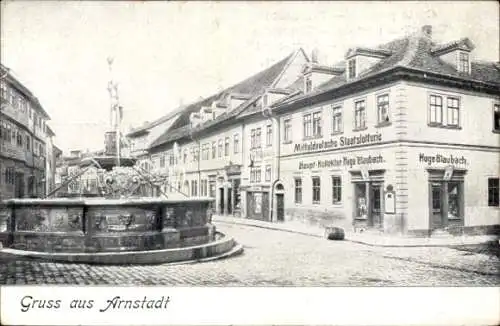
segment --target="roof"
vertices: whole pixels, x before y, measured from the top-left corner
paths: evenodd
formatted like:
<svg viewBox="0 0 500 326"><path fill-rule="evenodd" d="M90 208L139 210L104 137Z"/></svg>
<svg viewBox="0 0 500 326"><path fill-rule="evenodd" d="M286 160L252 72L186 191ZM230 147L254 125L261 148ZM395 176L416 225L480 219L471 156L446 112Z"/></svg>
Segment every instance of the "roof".
<svg viewBox="0 0 500 326"><path fill-rule="evenodd" d="M39 101L31 91L13 75L11 69L0 63L0 70L2 75L6 73L7 75L4 79L8 81L12 85L20 92L24 94L24 96L28 97L32 104L34 104L38 110L46 119L50 120L50 116L48 114L44 109Z"/></svg>
<svg viewBox="0 0 500 326"><path fill-rule="evenodd" d="M166 131L151 144L150 148L159 146L174 139L173 134L179 136L182 132L176 130L180 129L185 130L185 126L189 126L189 118L191 113L200 111L201 107L210 106L213 102L222 98L229 94L248 94L253 97L241 104L236 110L247 106L249 102L251 102L255 94L258 94L264 91L267 87L271 86L276 79L280 76L282 72L296 52L293 53L266 69L246 79L239 83L225 89L215 94L187 106L182 111L178 119L169 130ZM224 118L224 113L216 121L229 118L227 114ZM230 112L231 116L235 116L235 112Z"/></svg>
<svg viewBox="0 0 500 326"><path fill-rule="evenodd" d="M415 34L389 42L379 47L389 51L393 54L377 63L367 70L359 74L359 76L349 81L347 81L345 72L341 75L332 78L318 87L314 93L336 88L368 77L373 76L396 67L401 67L423 71L427 71L436 74L455 77L471 81L488 82L500 84L500 71L493 62L471 62L471 74L458 72L456 68L443 60L438 56L433 54L433 50L440 46L436 44L428 37L421 34ZM460 41L450 43L455 44Z"/></svg>
<svg viewBox="0 0 500 326"><path fill-rule="evenodd" d="M48 125L46 125L47 130L47 134L50 136L55 136L55 134L51 127Z"/></svg>
<svg viewBox="0 0 500 326"><path fill-rule="evenodd" d="M131 137L136 136L145 132L150 129L167 121L173 118L184 110L186 106L180 106L163 116L158 119L157 119L152 122L147 122L145 123L141 126L134 128L128 133L127 132L127 137Z"/></svg>

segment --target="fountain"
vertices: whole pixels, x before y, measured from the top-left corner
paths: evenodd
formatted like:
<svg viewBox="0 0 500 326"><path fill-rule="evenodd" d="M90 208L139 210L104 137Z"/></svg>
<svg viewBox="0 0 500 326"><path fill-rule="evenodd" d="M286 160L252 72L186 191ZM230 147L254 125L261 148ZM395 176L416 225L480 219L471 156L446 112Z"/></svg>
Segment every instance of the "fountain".
<svg viewBox="0 0 500 326"><path fill-rule="evenodd" d="M192 198L183 194L175 187L181 198L171 199L157 186L162 177L136 166L136 159L121 154L120 122L123 109L118 105L117 85L110 81L108 89L111 99L111 120L114 131L106 134L106 155L83 158L80 162L80 172L67 178L61 185L42 199L12 199L3 201L0 207L0 241L2 254L44 259L54 261L111 264L138 264L180 262L219 258L242 252L242 248L234 239L216 231L215 226L211 224L211 205L215 199L207 197ZM89 171L93 171L97 185L94 189L82 191L76 196L56 197L57 192ZM138 195L138 187L145 184L157 189L161 193L159 197L146 197ZM178 175L178 171L171 171Z"/></svg>

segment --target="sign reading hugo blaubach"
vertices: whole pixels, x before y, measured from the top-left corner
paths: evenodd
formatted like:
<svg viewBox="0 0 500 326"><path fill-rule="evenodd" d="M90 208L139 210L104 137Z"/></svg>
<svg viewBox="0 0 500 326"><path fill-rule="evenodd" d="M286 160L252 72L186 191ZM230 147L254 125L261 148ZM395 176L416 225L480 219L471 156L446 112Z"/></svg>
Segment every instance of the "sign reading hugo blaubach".
<svg viewBox="0 0 500 326"><path fill-rule="evenodd" d="M294 144L294 153L305 152L321 150L325 150L337 148L341 147L349 147L358 145L362 145L381 142L382 140L382 134L378 133L373 134L365 134L356 136L348 137L343 136L338 139L334 139L317 141L312 141Z"/></svg>

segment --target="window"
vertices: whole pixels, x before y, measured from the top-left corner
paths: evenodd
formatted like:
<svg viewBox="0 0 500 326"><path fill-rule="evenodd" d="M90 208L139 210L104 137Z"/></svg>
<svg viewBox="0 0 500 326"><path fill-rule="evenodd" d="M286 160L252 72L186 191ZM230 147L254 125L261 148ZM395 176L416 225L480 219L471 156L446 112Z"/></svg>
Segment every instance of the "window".
<svg viewBox="0 0 500 326"><path fill-rule="evenodd" d="M320 177L315 176L317 177L312 177L312 199L313 203L319 203L320 201L320 192L321 188L320 181Z"/></svg>
<svg viewBox="0 0 500 326"><path fill-rule="evenodd" d="M169 162L170 166L176 165L175 164L175 158L174 154L168 154L169 158Z"/></svg>
<svg viewBox="0 0 500 326"><path fill-rule="evenodd" d="M493 121L494 119L493 123L494 131L499 131L500 133L500 104L494 104Z"/></svg>
<svg viewBox="0 0 500 326"><path fill-rule="evenodd" d="M341 133L343 128L342 127L342 107L340 106L334 106L332 109L332 133Z"/></svg>
<svg viewBox="0 0 500 326"><path fill-rule="evenodd" d="M197 180L192 180L191 183L191 196L197 196L198 194L198 187Z"/></svg>
<svg viewBox="0 0 500 326"><path fill-rule="evenodd" d="M349 60L348 61L348 78L350 79L356 77L356 59L354 58Z"/></svg>
<svg viewBox="0 0 500 326"><path fill-rule="evenodd" d="M6 100L7 100L7 86L5 82L3 81L1 81L0 84L0 94L1 98L2 98Z"/></svg>
<svg viewBox="0 0 500 326"><path fill-rule="evenodd" d="M266 95L263 95L262 100L262 105L264 108L267 107L268 103L268 94L264 94Z"/></svg>
<svg viewBox="0 0 500 326"><path fill-rule="evenodd" d="M261 182L261 170L260 166L258 167L253 167L250 172L250 182Z"/></svg>
<svg viewBox="0 0 500 326"><path fill-rule="evenodd" d="M225 156L229 156L230 144L230 139L229 137L225 137L225 145L224 152Z"/></svg>
<svg viewBox="0 0 500 326"><path fill-rule="evenodd" d="M312 127L312 115L310 114L305 114L303 117L303 130L304 138L307 138L312 137L313 128Z"/></svg>
<svg viewBox="0 0 500 326"><path fill-rule="evenodd" d="M234 134L233 139L234 154L238 154L239 152L239 134Z"/></svg>
<svg viewBox="0 0 500 326"><path fill-rule="evenodd" d="M26 138L26 148L29 152L31 146L30 143L31 145L31 140L29 135L27 135Z"/></svg>
<svg viewBox="0 0 500 326"><path fill-rule="evenodd" d="M455 126L458 127L459 125L459 100L458 98L448 97L447 100L447 124L451 126Z"/></svg>
<svg viewBox="0 0 500 326"><path fill-rule="evenodd" d="M255 129L251 129L251 149L258 148L262 147L261 146L261 128L257 128Z"/></svg>
<svg viewBox="0 0 500 326"><path fill-rule="evenodd" d="M219 139L218 144L218 157L220 158L222 157L223 149L223 140L221 139Z"/></svg>
<svg viewBox="0 0 500 326"><path fill-rule="evenodd" d="M200 189L200 196L207 196L208 192L208 188L207 184L208 186L207 180L201 180Z"/></svg>
<svg viewBox="0 0 500 326"><path fill-rule="evenodd" d="M24 146L23 145L23 138L20 132L18 132L17 135L17 145L20 147Z"/></svg>
<svg viewBox="0 0 500 326"><path fill-rule="evenodd" d="M342 190L341 177L339 176L332 176L332 202L333 204L337 204L341 203L342 199L341 192L342 194Z"/></svg>
<svg viewBox="0 0 500 326"><path fill-rule="evenodd" d="M312 83L311 76L307 76L305 79L305 93L307 93L311 91L312 89Z"/></svg>
<svg viewBox="0 0 500 326"><path fill-rule="evenodd" d="M266 165L265 170L265 181L271 181L271 165Z"/></svg>
<svg viewBox="0 0 500 326"><path fill-rule="evenodd" d="M318 112L313 113L313 136L316 137L320 137L322 134L322 119L321 114L322 116L322 111L318 111Z"/></svg>
<svg viewBox="0 0 500 326"><path fill-rule="evenodd" d="M295 178L294 180L295 198L295 203L302 203L302 179L300 178Z"/></svg>
<svg viewBox="0 0 500 326"><path fill-rule="evenodd" d="M183 153L183 163L187 163L188 153L186 148L184 148Z"/></svg>
<svg viewBox="0 0 500 326"><path fill-rule="evenodd" d="M388 94L384 94L377 97L377 104L378 120L378 124L384 124L389 123L389 96Z"/></svg>
<svg viewBox="0 0 500 326"><path fill-rule="evenodd" d="M291 133L291 120L289 119L285 119L284 122L284 142L289 142L292 140Z"/></svg>
<svg viewBox="0 0 500 326"><path fill-rule="evenodd" d="M266 145L268 146L272 146L272 126L271 124L266 126Z"/></svg>
<svg viewBox="0 0 500 326"><path fill-rule="evenodd" d="M499 178L488 178L488 206L493 207L499 207Z"/></svg>
<svg viewBox="0 0 500 326"><path fill-rule="evenodd" d="M162 155L160 158L160 166L161 168L165 167L165 155Z"/></svg>
<svg viewBox="0 0 500 326"><path fill-rule="evenodd" d="M366 111L365 100L355 101L355 129L357 130L366 128Z"/></svg>
<svg viewBox="0 0 500 326"><path fill-rule="evenodd" d="M441 125L442 123L442 112L443 106L442 101L442 97L437 95L430 95L430 110L429 115L430 123L433 124Z"/></svg>
<svg viewBox="0 0 500 326"><path fill-rule="evenodd" d="M466 52L459 52L459 57L458 68L459 72L468 73L469 73L469 54Z"/></svg>
<svg viewBox="0 0 500 326"><path fill-rule="evenodd" d="M209 158L209 144L207 143L202 145L202 160L208 160Z"/></svg>
<svg viewBox="0 0 500 326"><path fill-rule="evenodd" d="M216 141L212 141L212 159L215 159L216 157L217 147L216 149L217 145L216 147Z"/></svg>

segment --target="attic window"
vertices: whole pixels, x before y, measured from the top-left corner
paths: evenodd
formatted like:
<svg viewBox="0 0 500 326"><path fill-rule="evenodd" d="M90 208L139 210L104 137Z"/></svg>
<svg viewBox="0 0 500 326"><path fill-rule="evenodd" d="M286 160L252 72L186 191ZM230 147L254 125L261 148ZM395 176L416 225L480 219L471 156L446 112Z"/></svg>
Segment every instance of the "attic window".
<svg viewBox="0 0 500 326"><path fill-rule="evenodd" d="M268 103L268 96L266 93L264 96L263 94L262 101L263 107L267 107Z"/></svg>
<svg viewBox="0 0 500 326"><path fill-rule="evenodd" d="M470 61L469 63L469 53L461 51L458 54L458 68L459 72L468 73L469 73L470 69L469 68Z"/></svg>
<svg viewBox="0 0 500 326"><path fill-rule="evenodd" d="M305 92L307 93L311 91L312 89L312 83L311 76L307 76L305 79Z"/></svg>
<svg viewBox="0 0 500 326"><path fill-rule="evenodd" d="M348 61L348 77L349 79L357 77L356 76L356 59L354 58L349 60Z"/></svg>

